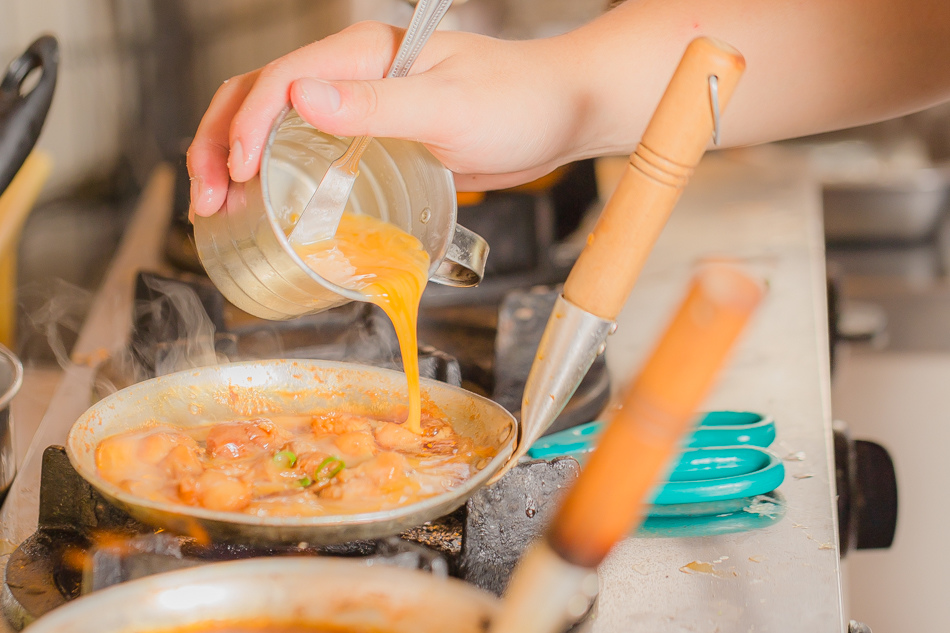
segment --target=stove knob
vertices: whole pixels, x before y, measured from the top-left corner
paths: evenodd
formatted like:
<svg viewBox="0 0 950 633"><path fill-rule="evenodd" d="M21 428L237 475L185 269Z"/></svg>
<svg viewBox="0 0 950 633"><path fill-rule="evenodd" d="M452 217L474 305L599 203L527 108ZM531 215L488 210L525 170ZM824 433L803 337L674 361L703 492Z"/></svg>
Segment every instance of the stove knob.
<svg viewBox="0 0 950 633"><path fill-rule="evenodd" d="M844 423L836 421L834 425L834 435L836 478L838 497L839 545L842 557L851 549L873 549L888 548L892 544L896 528L898 499L896 475L893 463L886 449L875 443L862 440L852 440Z"/></svg>
<svg viewBox="0 0 950 633"><path fill-rule="evenodd" d="M885 448L873 442L856 439L854 446L856 457L856 479L858 487L857 504L858 521L856 549L887 549L893 542L898 518L898 498L896 477L893 461Z"/></svg>

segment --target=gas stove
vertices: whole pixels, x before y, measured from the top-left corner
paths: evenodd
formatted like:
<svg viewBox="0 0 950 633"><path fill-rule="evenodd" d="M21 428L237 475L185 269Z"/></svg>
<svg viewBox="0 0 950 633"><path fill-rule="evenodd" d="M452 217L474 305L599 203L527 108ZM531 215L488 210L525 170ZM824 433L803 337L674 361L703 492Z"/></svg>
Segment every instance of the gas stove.
<svg viewBox="0 0 950 633"><path fill-rule="evenodd" d="M789 476L779 490L786 502L786 515L764 528L738 533L624 539L598 569L600 589L590 627L593 633L638 631L723 630L818 631L836 633L849 629L842 589L840 533L854 518L842 525L840 485L862 470L858 459L843 462L857 470L836 469L830 413L826 297L819 191L798 162L779 148L760 148L708 156L694 177L656 247L607 347L607 364L614 387L621 387L633 375L698 262L726 252L763 271L772 292L706 408L763 411L776 419L776 453L785 460ZM167 268L162 241L167 234L173 178L172 170L160 169L148 185L73 351L76 364L67 367L0 514L0 543L6 556L38 531L43 454L50 445L62 445L69 428L88 406L97 378L106 376L92 361L112 350L128 349L137 271L158 271L162 277L176 279L182 275ZM539 274L499 277L511 286L491 284L459 293L467 302L432 296L425 305L421 339L457 361L462 384L503 400L495 347L503 342L509 326L528 326L537 313L516 302L511 314L523 317L502 327L502 305L516 293L532 297L535 284L557 284L557 277ZM460 536L451 542L461 558L464 547L490 555L490 550ZM528 520L534 505L520 505L508 520ZM449 554L435 573L459 574ZM242 337L236 320L228 324L229 336ZM162 543L139 548L147 552L172 546ZM849 495L856 508L864 505L863 495ZM429 325L452 322L451 332ZM182 555L190 553L189 544L178 543ZM10 598L10 585L3 585L3 600ZM512 357L531 352L511 347ZM423 542L419 538L406 541L411 549ZM482 530L493 532L492 522L484 522ZM404 560L415 557L393 548ZM516 394L518 376L509 383ZM0 621L0 633L12 630Z"/></svg>
<svg viewBox="0 0 950 633"><path fill-rule="evenodd" d="M561 492L578 474L576 460L522 462L491 489L483 489L453 514L386 539L317 547L303 542L267 549L236 544L207 543L191 537L173 535L139 523L107 502L73 470L61 446L34 442L32 461L40 464L36 531L9 540L19 543L7 561L2 603L7 620L17 628L80 595L145 575L216 561L261 556L341 556L365 559L368 563L400 565L457 577L500 595L525 547L536 538L554 510ZM398 342L391 324L380 308L355 302L325 312L284 322L258 320L232 307L194 265L181 245L179 220L162 244L149 244L165 251L150 262L128 253L136 268L109 273L124 278L130 332L118 349L88 369L86 379L94 398L157 375L220 362L280 358L341 360L401 370ZM567 268L553 266L547 256L528 256L501 245L496 266L477 298L445 292L423 305L420 314L420 372L422 376L466 388L494 399L517 416L530 365ZM611 390L605 360L600 357L551 432L590 421L605 407ZM488 201L506 206L532 236L531 244L548 246L557 232L547 205L545 213L534 214L530 194L513 194L513 198ZM188 185L178 174L176 194ZM19 491L20 498L35 491Z"/></svg>

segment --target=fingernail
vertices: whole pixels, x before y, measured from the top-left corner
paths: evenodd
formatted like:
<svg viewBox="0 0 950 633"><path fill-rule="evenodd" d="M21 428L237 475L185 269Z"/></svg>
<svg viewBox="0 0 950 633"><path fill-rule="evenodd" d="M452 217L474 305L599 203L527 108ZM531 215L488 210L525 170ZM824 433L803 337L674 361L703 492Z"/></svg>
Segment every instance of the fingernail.
<svg viewBox="0 0 950 633"><path fill-rule="evenodd" d="M339 110L341 103L341 95L337 88L331 84L314 78L304 78L297 81L300 91L301 98L313 109L325 113L334 113Z"/></svg>
<svg viewBox="0 0 950 633"><path fill-rule="evenodd" d="M191 189L191 206L193 209L196 205L201 194L203 185L203 180L199 177L192 177L191 180L190 191Z"/></svg>
<svg viewBox="0 0 950 633"><path fill-rule="evenodd" d="M194 215L212 211L209 207L210 200L213 192L210 188L205 187L204 180L200 177L195 177L191 179L191 203L189 209L189 219L193 221Z"/></svg>
<svg viewBox="0 0 950 633"><path fill-rule="evenodd" d="M228 159L228 165L229 169L233 169L237 165L243 165L247 163L247 158L244 154L243 149L242 142L238 139L232 143Z"/></svg>

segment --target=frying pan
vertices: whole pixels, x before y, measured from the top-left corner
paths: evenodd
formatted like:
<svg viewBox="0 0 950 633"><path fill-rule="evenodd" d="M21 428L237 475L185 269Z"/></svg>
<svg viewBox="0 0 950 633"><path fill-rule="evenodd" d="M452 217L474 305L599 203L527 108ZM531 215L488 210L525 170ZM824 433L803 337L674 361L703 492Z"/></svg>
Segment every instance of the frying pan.
<svg viewBox="0 0 950 633"><path fill-rule="evenodd" d="M453 490L395 509L339 516L287 517L260 517L242 513L214 511L180 504L142 499L99 477L95 463L95 448L105 437L151 424L167 424L180 427L196 426L205 421L279 413L300 414L340 407L343 402L354 411L385 412L397 403L405 403L406 378L403 373L374 367L328 361L274 360L217 365L175 373L139 383L104 398L81 416L69 431L66 448L70 461L79 474L108 499L140 521L179 533L206 536L216 541L264 545L292 543L329 544L391 535L452 512L502 467L511 454L518 434L516 421L501 405L461 389L431 380L422 379L423 402L429 401L444 413L456 432L494 450L494 457L475 474Z"/></svg>
<svg viewBox="0 0 950 633"><path fill-rule="evenodd" d="M57 39L47 35L35 40L24 53L12 61L0 83L0 194L6 189L32 149L39 136L51 103L56 82L59 59ZM41 72L38 81L29 92L21 95L27 75L38 68Z"/></svg>
<svg viewBox="0 0 950 633"><path fill-rule="evenodd" d="M483 633L499 606L499 599L460 580L437 577L424 572L333 558L264 558L213 564L150 576L99 591L64 605L28 626L30 633L146 633L201 630L194 625L211 622L218 627L233 622L321 625L332 631L376 631L390 633Z"/></svg>

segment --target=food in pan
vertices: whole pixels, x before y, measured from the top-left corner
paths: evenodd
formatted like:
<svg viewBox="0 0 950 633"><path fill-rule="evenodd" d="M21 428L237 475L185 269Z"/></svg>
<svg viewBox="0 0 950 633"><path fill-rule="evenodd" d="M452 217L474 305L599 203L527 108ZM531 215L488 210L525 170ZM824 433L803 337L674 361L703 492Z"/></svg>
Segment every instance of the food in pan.
<svg viewBox="0 0 950 633"><path fill-rule="evenodd" d="M472 439L457 434L446 420L429 410L421 414L421 433L410 432L397 410L389 417L340 411L323 411L307 415L254 417L186 427L152 425L108 437L96 447L96 466L102 478L141 498L227 512L240 512L260 516L296 516L342 515L372 512L403 506L451 490L488 464L495 449L476 445Z"/></svg>
<svg viewBox="0 0 950 633"><path fill-rule="evenodd" d="M371 216L344 213L334 237L298 247L297 252L308 266L327 280L360 294L365 300L381 307L393 323L399 342L404 368L408 381L409 409L406 427L416 433L420 432L421 401L418 363L417 318L420 299L427 282L429 257L419 240L394 225Z"/></svg>

